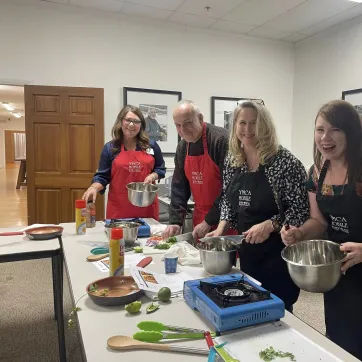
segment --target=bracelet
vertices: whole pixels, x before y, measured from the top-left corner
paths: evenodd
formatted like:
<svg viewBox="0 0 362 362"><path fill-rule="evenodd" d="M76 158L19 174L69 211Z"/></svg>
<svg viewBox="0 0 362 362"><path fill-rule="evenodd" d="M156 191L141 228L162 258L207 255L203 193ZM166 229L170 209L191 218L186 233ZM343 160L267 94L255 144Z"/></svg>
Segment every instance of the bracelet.
<svg viewBox="0 0 362 362"><path fill-rule="evenodd" d="M98 191L98 189L94 186L91 185L89 188L92 188L96 190L97 193Z"/></svg>
<svg viewBox="0 0 362 362"><path fill-rule="evenodd" d="M271 221L270 219L273 230L273 232L278 232L276 233L280 232L281 229L279 223L276 219L272 219Z"/></svg>

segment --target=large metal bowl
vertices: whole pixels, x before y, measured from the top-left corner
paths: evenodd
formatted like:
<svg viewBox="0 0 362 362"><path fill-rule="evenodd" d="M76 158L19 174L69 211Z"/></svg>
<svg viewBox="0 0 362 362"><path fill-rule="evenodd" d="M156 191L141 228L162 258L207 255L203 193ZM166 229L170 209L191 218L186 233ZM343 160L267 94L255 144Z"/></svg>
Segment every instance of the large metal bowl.
<svg viewBox="0 0 362 362"><path fill-rule="evenodd" d="M127 185L128 193L128 198L132 205L139 207L146 207L152 204L158 191L158 187L156 185L138 182L132 182Z"/></svg>
<svg viewBox="0 0 362 362"><path fill-rule="evenodd" d="M346 256L340 249L340 245L331 241L325 240L307 240L285 247L282 251L281 256L287 263L289 274L296 285L305 291L317 293L324 293L334 288L338 283L341 277L341 269L342 259Z"/></svg>
<svg viewBox="0 0 362 362"><path fill-rule="evenodd" d="M125 243L126 246L132 246L135 242L136 241L140 224L135 222L121 221L114 221L107 224L105 226L105 231L109 239L110 237L110 233L112 228L122 228L123 230L123 236Z"/></svg>
<svg viewBox="0 0 362 362"><path fill-rule="evenodd" d="M201 262L205 270L209 273L215 275L221 275L230 272L236 261L237 248L234 243L226 238L222 237L211 237L209 238L203 238L197 246L198 250L199 248Z"/></svg>

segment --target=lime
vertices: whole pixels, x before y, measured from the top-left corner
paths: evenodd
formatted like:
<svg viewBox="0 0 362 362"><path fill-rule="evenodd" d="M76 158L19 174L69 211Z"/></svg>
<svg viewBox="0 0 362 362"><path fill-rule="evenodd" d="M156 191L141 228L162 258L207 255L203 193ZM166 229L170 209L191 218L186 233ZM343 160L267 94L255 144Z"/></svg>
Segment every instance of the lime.
<svg viewBox="0 0 362 362"><path fill-rule="evenodd" d="M159 309L159 304L157 303L152 303L148 305L146 309L146 313L148 314L154 312Z"/></svg>
<svg viewBox="0 0 362 362"><path fill-rule="evenodd" d="M143 252L143 248L138 246L136 247L133 248L133 249L135 253L142 253Z"/></svg>
<svg viewBox="0 0 362 362"><path fill-rule="evenodd" d="M163 302L168 302L170 300L171 296L171 291L168 287L164 287L159 290L158 295L159 300Z"/></svg>
<svg viewBox="0 0 362 362"><path fill-rule="evenodd" d="M133 314L135 314L139 312L141 308L142 303L139 301L135 301L125 306L125 310L130 313Z"/></svg>

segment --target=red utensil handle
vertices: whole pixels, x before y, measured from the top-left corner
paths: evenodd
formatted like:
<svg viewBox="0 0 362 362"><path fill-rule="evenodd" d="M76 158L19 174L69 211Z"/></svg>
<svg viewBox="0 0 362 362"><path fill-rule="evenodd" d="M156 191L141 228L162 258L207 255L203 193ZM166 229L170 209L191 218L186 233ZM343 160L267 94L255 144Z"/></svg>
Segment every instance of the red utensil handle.
<svg viewBox="0 0 362 362"><path fill-rule="evenodd" d="M23 232L2 232L4 233L0 233L0 236L12 236L19 235L23 235Z"/></svg>
<svg viewBox="0 0 362 362"><path fill-rule="evenodd" d="M146 257L140 261L136 266L139 267L143 268L150 264L152 262L153 258L151 257Z"/></svg>
<svg viewBox="0 0 362 362"><path fill-rule="evenodd" d="M209 331L205 331L204 334L205 339L209 349L213 346L214 346L214 343L211 336Z"/></svg>

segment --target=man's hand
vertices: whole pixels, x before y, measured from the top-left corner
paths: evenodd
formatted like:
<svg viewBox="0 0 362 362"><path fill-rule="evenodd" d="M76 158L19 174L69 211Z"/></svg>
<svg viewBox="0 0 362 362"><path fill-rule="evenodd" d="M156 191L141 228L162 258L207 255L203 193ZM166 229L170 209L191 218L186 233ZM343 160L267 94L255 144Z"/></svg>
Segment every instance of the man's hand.
<svg viewBox="0 0 362 362"><path fill-rule="evenodd" d="M291 225L289 230L286 230L285 226L282 227L281 234L282 240L285 245L290 245L302 240L303 240L304 236L304 235L301 230L298 227L292 226Z"/></svg>
<svg viewBox="0 0 362 362"><path fill-rule="evenodd" d="M246 242L252 244L256 244L261 243L268 239L273 230L272 224L270 220L267 220L259 224L257 224L253 226L248 230L243 233Z"/></svg>
<svg viewBox="0 0 362 362"><path fill-rule="evenodd" d="M340 250L347 253L346 257L343 259L343 263L341 269L342 272L344 272L351 267L362 262L362 244L360 243L348 242L347 243L343 243L340 248Z"/></svg>
<svg viewBox="0 0 362 362"><path fill-rule="evenodd" d="M164 231L162 235L162 237L164 240L176 235L180 234L181 230L181 227L178 225L168 225Z"/></svg>
<svg viewBox="0 0 362 362"><path fill-rule="evenodd" d="M201 223L195 226L193 231L192 234L195 239L197 239L205 237L206 234L210 231L211 227L210 225L205 222L207 221L202 221Z"/></svg>

